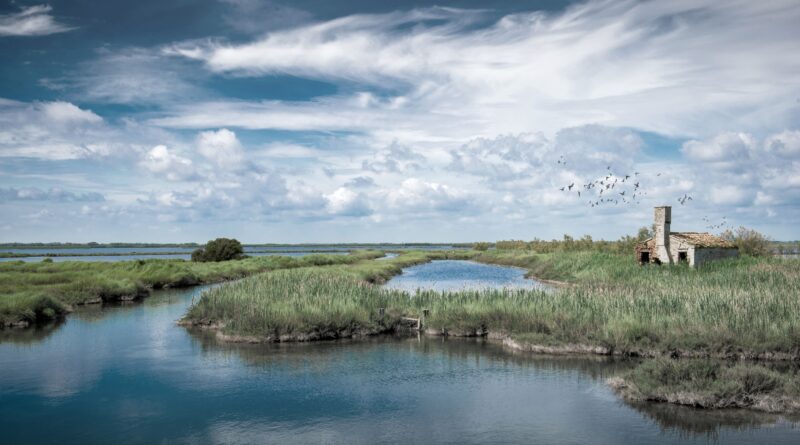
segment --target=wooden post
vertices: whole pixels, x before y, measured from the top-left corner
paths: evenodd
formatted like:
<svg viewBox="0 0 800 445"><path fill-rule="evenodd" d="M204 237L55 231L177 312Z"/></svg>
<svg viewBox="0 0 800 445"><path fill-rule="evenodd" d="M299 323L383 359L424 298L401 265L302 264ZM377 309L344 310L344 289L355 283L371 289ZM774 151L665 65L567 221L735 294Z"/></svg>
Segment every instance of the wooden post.
<svg viewBox="0 0 800 445"><path fill-rule="evenodd" d="M379 309L379 317L383 317L385 312L385 308L381 307Z"/></svg>

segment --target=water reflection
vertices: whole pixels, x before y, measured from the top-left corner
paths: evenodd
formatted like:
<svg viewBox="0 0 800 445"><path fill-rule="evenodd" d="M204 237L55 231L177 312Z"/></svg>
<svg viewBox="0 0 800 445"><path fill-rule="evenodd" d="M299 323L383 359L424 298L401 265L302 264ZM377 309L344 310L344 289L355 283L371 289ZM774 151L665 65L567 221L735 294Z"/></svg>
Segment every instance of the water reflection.
<svg viewBox="0 0 800 445"><path fill-rule="evenodd" d="M655 443L798 443L798 432L780 417L741 411L701 411L656 404L630 406L620 401L604 383L607 378L631 366L634 362L596 357L545 357L513 352L484 339L447 339L436 337L380 337L361 340L272 345L219 344L212 332L187 330L174 324L202 289L160 291L142 303L82 308L60 325L41 330L5 331L0 339L0 426L4 443L52 443L54 436L61 443L399 443Z"/></svg>

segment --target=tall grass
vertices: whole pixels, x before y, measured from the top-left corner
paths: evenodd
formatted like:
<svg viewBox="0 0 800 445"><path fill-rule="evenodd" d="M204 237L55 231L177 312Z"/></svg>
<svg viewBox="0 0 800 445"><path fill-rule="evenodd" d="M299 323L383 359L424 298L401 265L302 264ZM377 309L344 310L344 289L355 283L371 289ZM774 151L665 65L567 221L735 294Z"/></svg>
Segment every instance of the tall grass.
<svg viewBox="0 0 800 445"><path fill-rule="evenodd" d="M7 324L32 321L44 318L52 318L68 311L70 305L99 300L107 301L146 295L151 288L186 286L208 282L215 282L239 278L269 270L354 263L382 256L382 252L362 251L348 255L328 255L318 254L301 257L270 256L215 263L195 263L179 260L141 260L117 262L4 262L0 263L0 327Z"/></svg>
<svg viewBox="0 0 800 445"><path fill-rule="evenodd" d="M800 262L765 258L757 259L747 257L713 263L699 269L684 267L639 267L630 257L596 252L582 252L541 255L501 252L455 254L480 261L529 267L574 283L551 292L536 290L496 290L441 293L424 291L404 298L397 293L367 283L381 281L401 267L428 259L425 254L404 255L388 261L368 261L311 270L302 269L261 275L219 287L206 294L188 314L188 319L223 323L228 333L255 335L294 333L309 329L371 327L378 307L385 307L396 319L402 316L418 317L423 308L431 310L425 324L430 328L458 333L503 332L524 341L549 344L578 343L601 346L618 351L703 351L709 354L777 352L799 355L800 339Z"/></svg>

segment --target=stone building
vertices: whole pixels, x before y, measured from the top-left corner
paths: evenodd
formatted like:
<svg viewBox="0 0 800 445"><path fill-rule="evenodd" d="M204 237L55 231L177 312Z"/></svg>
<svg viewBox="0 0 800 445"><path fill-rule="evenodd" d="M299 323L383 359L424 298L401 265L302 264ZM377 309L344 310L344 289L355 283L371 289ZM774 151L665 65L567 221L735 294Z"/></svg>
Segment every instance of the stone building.
<svg viewBox="0 0 800 445"><path fill-rule="evenodd" d="M636 257L640 264L656 263L672 264L685 262L694 267L713 260L735 257L739 254L738 249L731 243L719 237L703 232L670 232L671 218L671 206L655 207L655 231L654 236L636 245Z"/></svg>

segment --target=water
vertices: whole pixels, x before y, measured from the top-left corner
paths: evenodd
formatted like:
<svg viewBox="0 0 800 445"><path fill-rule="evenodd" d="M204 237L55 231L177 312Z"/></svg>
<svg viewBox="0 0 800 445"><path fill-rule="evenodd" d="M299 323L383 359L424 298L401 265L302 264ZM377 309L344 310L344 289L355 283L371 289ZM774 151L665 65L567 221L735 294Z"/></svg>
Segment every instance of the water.
<svg viewBox="0 0 800 445"><path fill-rule="evenodd" d="M84 308L70 315L65 322L36 330L0 331L0 442L12 444L138 444L161 443L221 444L252 443L424 443L675 444L680 443L703 444L800 444L800 431L779 417L745 411L703 411L658 404L630 406L619 400L603 381L630 364L594 358L552 358L514 353L488 341L443 339L435 337L384 337L365 340L275 345L219 345L209 333L189 331L174 324L202 289L197 289L160 291L141 303Z"/></svg>
<svg viewBox="0 0 800 445"><path fill-rule="evenodd" d="M526 271L520 268L506 267L501 267L467 261L453 260L440 260L404 269L402 274L394 277L385 284L386 288L398 289L413 292L419 289L430 289L438 291L454 291L468 289L476 290L488 288L531 289L545 287L542 283L524 277Z"/></svg>

